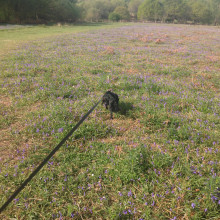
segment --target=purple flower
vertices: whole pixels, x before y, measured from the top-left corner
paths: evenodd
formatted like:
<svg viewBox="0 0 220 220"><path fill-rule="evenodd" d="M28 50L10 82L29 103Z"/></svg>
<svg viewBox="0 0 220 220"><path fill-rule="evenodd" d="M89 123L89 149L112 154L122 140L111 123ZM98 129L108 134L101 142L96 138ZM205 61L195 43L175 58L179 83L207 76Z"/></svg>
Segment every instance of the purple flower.
<svg viewBox="0 0 220 220"><path fill-rule="evenodd" d="M214 203L217 199L217 197L212 195L211 198Z"/></svg>
<svg viewBox="0 0 220 220"><path fill-rule="evenodd" d="M15 204L19 201L18 197L17 199L14 199Z"/></svg>
<svg viewBox="0 0 220 220"><path fill-rule="evenodd" d="M127 212L126 209L125 211L124 209L123 214L125 214L126 216Z"/></svg>
<svg viewBox="0 0 220 220"><path fill-rule="evenodd" d="M64 132L63 131L63 128L59 128L58 131L60 133Z"/></svg>
<svg viewBox="0 0 220 220"><path fill-rule="evenodd" d="M193 209L194 209L196 205L194 204L196 203L192 203L191 206Z"/></svg>
<svg viewBox="0 0 220 220"><path fill-rule="evenodd" d="M129 198L131 195L132 197L132 192L130 190L128 193Z"/></svg>
<svg viewBox="0 0 220 220"><path fill-rule="evenodd" d="M100 198L101 202L102 200L106 200L105 196L101 197Z"/></svg>

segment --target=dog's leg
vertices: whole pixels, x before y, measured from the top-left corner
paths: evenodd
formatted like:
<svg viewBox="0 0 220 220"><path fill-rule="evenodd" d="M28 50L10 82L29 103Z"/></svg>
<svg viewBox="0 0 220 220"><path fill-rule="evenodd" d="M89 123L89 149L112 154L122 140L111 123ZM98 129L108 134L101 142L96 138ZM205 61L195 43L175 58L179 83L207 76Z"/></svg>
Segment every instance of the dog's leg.
<svg viewBox="0 0 220 220"><path fill-rule="evenodd" d="M114 103L114 109L117 113L119 111L118 102L116 100Z"/></svg>
<svg viewBox="0 0 220 220"><path fill-rule="evenodd" d="M113 118L113 113L114 101L110 101L109 103L110 117L112 120Z"/></svg>
<svg viewBox="0 0 220 220"><path fill-rule="evenodd" d="M113 119L113 112L112 111L110 112L111 114L110 118Z"/></svg>

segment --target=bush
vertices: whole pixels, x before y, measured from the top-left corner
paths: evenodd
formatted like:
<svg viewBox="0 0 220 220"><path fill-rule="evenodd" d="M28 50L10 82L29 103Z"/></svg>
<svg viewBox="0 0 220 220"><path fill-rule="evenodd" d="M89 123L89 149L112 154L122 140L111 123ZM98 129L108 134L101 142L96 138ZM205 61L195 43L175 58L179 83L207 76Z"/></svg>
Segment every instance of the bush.
<svg viewBox="0 0 220 220"><path fill-rule="evenodd" d="M116 22L117 22L121 19L120 15L114 12L112 12L111 14L110 12L108 19L109 17L109 20Z"/></svg>

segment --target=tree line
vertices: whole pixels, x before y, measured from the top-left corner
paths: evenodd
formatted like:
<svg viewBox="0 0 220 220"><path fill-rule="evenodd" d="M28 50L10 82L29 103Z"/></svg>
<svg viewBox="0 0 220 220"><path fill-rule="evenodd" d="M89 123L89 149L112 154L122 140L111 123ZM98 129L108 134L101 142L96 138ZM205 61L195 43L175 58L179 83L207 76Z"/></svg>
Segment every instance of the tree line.
<svg viewBox="0 0 220 220"><path fill-rule="evenodd" d="M0 23L37 23L60 22L68 22L85 21L94 22L110 20L113 21L146 21L161 22L184 23L220 24L220 0L0 0Z"/></svg>

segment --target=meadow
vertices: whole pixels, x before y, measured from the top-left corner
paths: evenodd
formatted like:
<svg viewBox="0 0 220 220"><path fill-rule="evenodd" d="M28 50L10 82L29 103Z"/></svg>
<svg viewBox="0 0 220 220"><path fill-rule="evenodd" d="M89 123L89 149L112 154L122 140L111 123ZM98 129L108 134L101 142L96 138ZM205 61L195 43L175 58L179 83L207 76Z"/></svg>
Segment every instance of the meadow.
<svg viewBox="0 0 220 220"><path fill-rule="evenodd" d="M116 25L105 25L78 27L25 27L21 29L0 30L0 40L10 39L15 43L2 44L4 49L1 54L0 99L0 205L2 205L12 193L71 129L79 120L100 98L107 90L111 90L119 95L119 103L120 111L113 115L114 119L110 120L110 113L100 104L88 118L65 144L51 159L0 216L3 219L184 219L220 219L220 179L219 174L220 160L220 99L220 28L210 26L194 26L165 24L135 23L125 24L121 23Z"/></svg>

